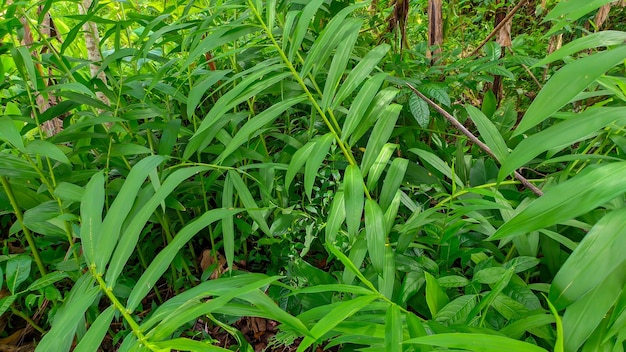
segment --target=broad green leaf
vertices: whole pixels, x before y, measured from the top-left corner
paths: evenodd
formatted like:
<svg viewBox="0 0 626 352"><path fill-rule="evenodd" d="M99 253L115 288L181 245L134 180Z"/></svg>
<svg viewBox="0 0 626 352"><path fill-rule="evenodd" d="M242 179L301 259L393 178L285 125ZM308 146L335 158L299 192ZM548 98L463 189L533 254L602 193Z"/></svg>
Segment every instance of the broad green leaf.
<svg viewBox="0 0 626 352"><path fill-rule="evenodd" d="M0 116L0 138L6 141L21 152L25 152L26 150L24 145L20 134L12 119L8 116Z"/></svg>
<svg viewBox="0 0 626 352"><path fill-rule="evenodd" d="M153 172L157 166L163 162L166 158L162 156L152 155L141 160L133 166L122 186L118 195L110 206L106 215L102 223L100 233L92 232L92 245L96 246L94 250L93 257L97 269L99 273L103 273L121 235L123 224L131 210L139 191L149 174ZM134 245L130 248L125 248L126 251L133 251ZM117 270L121 270L122 263L117 263L118 267ZM122 251L116 251L115 255L119 255ZM92 211L98 211L95 205ZM107 278L111 272L110 266ZM109 285L114 283L109 281ZM86 192L86 196L90 192Z"/></svg>
<svg viewBox="0 0 626 352"><path fill-rule="evenodd" d="M25 291L33 291L41 289L51 285L54 283L59 281L68 277L67 273L58 271L54 271L56 272L49 273L31 283Z"/></svg>
<svg viewBox="0 0 626 352"><path fill-rule="evenodd" d="M362 214L364 205L364 186L361 171L358 166L350 165L345 169L344 180L344 195L345 199L346 221L349 235L354 239L358 233L361 223Z"/></svg>
<svg viewBox="0 0 626 352"><path fill-rule="evenodd" d="M298 289L289 294L289 296L299 294L315 293L328 292L344 292L356 294L361 295L365 295L372 294L372 291L366 288L359 286L354 285L338 284L322 284Z"/></svg>
<svg viewBox="0 0 626 352"><path fill-rule="evenodd" d="M97 351L101 345L104 338L107 333L116 312L115 306L111 305L97 316L96 320L91 325L74 350L74 352L88 352Z"/></svg>
<svg viewBox="0 0 626 352"><path fill-rule="evenodd" d="M561 268L554 278L550 292L550 299L557 309L561 309L574 302L587 293L600 285L609 275L622 266L626 260L623 250L626 246L626 208L610 212L600 219L586 235ZM624 180L623 176L613 175ZM617 194L625 191L616 191Z"/></svg>
<svg viewBox="0 0 626 352"><path fill-rule="evenodd" d="M432 317L436 317L439 311L450 302L448 297L443 289L439 285L436 278L434 278L429 272L424 272L425 277L426 281L426 301L430 312Z"/></svg>
<svg viewBox="0 0 626 352"><path fill-rule="evenodd" d="M425 101L415 94L411 94L409 99L409 103L410 111L420 127L427 128L430 122L430 111L428 105Z"/></svg>
<svg viewBox="0 0 626 352"><path fill-rule="evenodd" d="M378 92L387 75L386 73L377 73L370 78L364 83L351 105L341 131L341 138L343 142L347 141L350 136L364 118L367 110L370 104Z"/></svg>
<svg viewBox="0 0 626 352"><path fill-rule="evenodd" d="M599 166L581 173L566 181L547 190L543 196L535 200L523 210L497 230L489 239L493 240L522 234L541 229L571 219L588 212L618 196L626 191L626 183L622 181L626 178L626 162L617 162Z"/></svg>
<svg viewBox="0 0 626 352"><path fill-rule="evenodd" d="M382 149L389 139L395 127L395 125L402 108L401 105L393 104L385 108L384 113L380 116L372 130L371 135L368 141L361 165L361 169L364 175L367 175L376 158L380 153Z"/></svg>
<svg viewBox="0 0 626 352"><path fill-rule="evenodd" d="M466 322L465 321L468 315L476 305L477 301L476 295L463 295L455 299L447 304L439 310L434 318L435 321L449 325Z"/></svg>
<svg viewBox="0 0 626 352"><path fill-rule="evenodd" d="M454 176L451 168L442 160L434 154L425 150L414 148L408 150L417 155L426 163L430 165L445 176L455 181L458 186L462 188L464 187L463 182L459 178Z"/></svg>
<svg viewBox="0 0 626 352"><path fill-rule="evenodd" d="M381 150L379 154L376 158L367 174L367 185L368 189L375 189L375 188L382 173L388 164L393 152L398 148L398 144L386 143Z"/></svg>
<svg viewBox="0 0 626 352"><path fill-rule="evenodd" d="M409 160L401 158L395 158L392 162L388 170L384 180L380 195L379 203L382 209L386 211L399 189L403 181L409 162Z"/></svg>
<svg viewBox="0 0 626 352"><path fill-rule="evenodd" d="M414 313L408 312L406 315L406 322L409 333L410 338L415 338L425 336L427 336L427 333L422 323L418 317ZM433 347L426 345L413 344L413 352L431 351Z"/></svg>
<svg viewBox="0 0 626 352"><path fill-rule="evenodd" d="M395 257L394 250L388 244L384 248L384 262L382 275L380 275L378 279L379 283L379 292L390 300L392 300L394 296L394 286L397 282L396 277L396 272Z"/></svg>
<svg viewBox="0 0 626 352"><path fill-rule="evenodd" d="M540 264L540 260L534 257L522 256L518 256L507 262L503 264L503 268L508 268L512 267L514 269L515 273L519 273L534 267Z"/></svg>
<svg viewBox="0 0 626 352"><path fill-rule="evenodd" d="M299 19L296 24L294 32L291 38L291 44L289 48L288 54L288 58L290 62L294 62L296 52L300 50L301 46L306 34L311 21L317 12L319 8L322 4L324 0L310 0L307 4L302 11Z"/></svg>
<svg viewBox="0 0 626 352"><path fill-rule="evenodd" d="M18 69L23 75L24 81L30 80L32 87L36 90L38 90L38 86L37 71L30 52L26 46L20 46L12 50L12 55L15 63Z"/></svg>
<svg viewBox="0 0 626 352"><path fill-rule="evenodd" d="M622 265L618 266L614 271L605 276L603 271L602 273L605 279L593 289L567 307L562 319L564 337L564 347L566 351L577 351L581 345L585 342L605 317L620 295L626 281L625 261L622 261ZM612 259L603 257L598 252L596 259L598 261L603 261Z"/></svg>
<svg viewBox="0 0 626 352"><path fill-rule="evenodd" d="M81 202L85 189L77 185L65 182L59 182L54 190L53 194L63 200L66 201Z"/></svg>
<svg viewBox="0 0 626 352"><path fill-rule="evenodd" d="M352 70L339 89L332 102L331 108L335 109L360 85L386 54L390 48L389 44L382 44L369 51Z"/></svg>
<svg viewBox="0 0 626 352"><path fill-rule="evenodd" d="M558 313L556 309L549 299L546 298L549 308L555 319L556 327L556 340L554 346L554 352L564 352L564 336L562 320Z"/></svg>
<svg viewBox="0 0 626 352"><path fill-rule="evenodd" d="M621 46L614 49L604 51L577 60L568 64L555 73L550 80L546 83L530 106L514 132L513 136L519 135L548 118L568 103L578 94L612 67L623 61L626 56L626 46Z"/></svg>
<svg viewBox="0 0 626 352"><path fill-rule="evenodd" d="M579 141L583 140L595 132L616 120L624 117L626 113L626 108L622 107L604 107L600 108L591 108L565 121L553 125L542 131L522 140L518 145L503 162L498 175L498 180L503 180L505 176L510 174L518 168L524 165L540 154L550 150L563 148Z"/></svg>
<svg viewBox="0 0 626 352"><path fill-rule="evenodd" d="M247 186L237 171L229 170L228 176L231 180L238 195L246 209L251 218L256 222L259 227L266 235L271 236L271 232L263 215L263 212L258 206Z"/></svg>
<svg viewBox="0 0 626 352"><path fill-rule="evenodd" d="M468 324L484 309L488 309L496 299L501 292L507 287L513 274L513 269L507 269L501 277L497 282L491 286L492 290L482 298L479 302L472 310L468 315L465 323Z"/></svg>
<svg viewBox="0 0 626 352"><path fill-rule="evenodd" d="M315 76L318 70L324 66L333 49L340 43L346 29L351 27L345 25L351 21L351 19L346 20L346 16L358 9L367 6L367 3L361 2L344 8L336 14L332 18L319 35L309 50L304 63L300 72L300 76L304 77L308 75L314 67L313 76Z"/></svg>
<svg viewBox="0 0 626 352"><path fill-rule="evenodd" d="M507 271L507 269L500 267L492 267L490 268L486 268L479 271L474 274L473 280L479 282L483 284L493 284L499 281Z"/></svg>
<svg viewBox="0 0 626 352"><path fill-rule="evenodd" d="M514 321L499 331L503 335L513 339L518 339L522 337L525 333L531 330L547 325L555 323L555 319L552 315L544 314L539 314L533 315Z"/></svg>
<svg viewBox="0 0 626 352"><path fill-rule="evenodd" d="M376 292L374 285L361 273L357 266L355 266L353 262L347 257L332 243L326 242L326 247L331 253L337 257L346 268L348 270L354 275L353 278L356 276L367 287L373 291ZM351 284L353 280L344 280L344 283ZM353 248L358 245L359 244L354 244Z"/></svg>
<svg viewBox="0 0 626 352"><path fill-rule="evenodd" d="M59 147L47 141L43 140L34 140L30 141L26 147L26 152L30 154L39 155L51 158L52 159L69 165L70 161L69 160Z"/></svg>
<svg viewBox="0 0 626 352"><path fill-rule="evenodd" d="M2 157L0 157L0 176L4 176L14 178L38 178L39 174L34 170L32 165L22 159L10 154L3 153Z"/></svg>
<svg viewBox="0 0 626 352"><path fill-rule="evenodd" d="M227 263L228 270L232 271L235 253L235 240L234 219L234 215L226 216L222 221L222 229L224 253ZM222 207L225 209L232 209L234 205L233 197L234 188L230 177L225 177L222 193Z"/></svg>
<svg viewBox="0 0 626 352"><path fill-rule="evenodd" d="M368 251L372 265L376 272L382 275L385 264L385 248L387 241L387 236L385 222L383 213L378 204L374 201L368 198L365 202L365 227Z"/></svg>
<svg viewBox="0 0 626 352"><path fill-rule="evenodd" d="M295 177L296 173L304 166L310 155L314 149L319 139L318 140L312 141L308 143L296 151L293 155L289 164L285 177L285 188L288 192L292 181Z"/></svg>
<svg viewBox="0 0 626 352"><path fill-rule="evenodd" d="M200 81L193 86L190 90L188 94L187 105L187 116L193 116L198 105L201 101L205 94L208 89L216 83L224 78L224 76L230 71L222 70L217 71L209 71L206 75L202 77Z"/></svg>
<svg viewBox="0 0 626 352"><path fill-rule="evenodd" d="M227 209L217 208L209 211L188 224L176 234L174 238L155 258L141 276L130 295L128 299L127 308L128 311L133 311L136 307L170 265L175 257L188 242L200 231L214 222L236 214L242 211L241 209Z"/></svg>
<svg viewBox="0 0 626 352"><path fill-rule="evenodd" d="M339 45L335 53L326 77L321 104L321 108L325 111L329 106L339 86L340 81L346 71L348 62L357 39L362 22L356 19L351 19L351 21L347 21L346 25L351 27L345 29L346 34L342 39L341 45Z"/></svg>
<svg viewBox="0 0 626 352"><path fill-rule="evenodd" d="M31 268L32 259L28 256L24 255L21 255L10 258L7 262L5 271L6 275L6 285L13 296L18 293L19 286L28 278Z"/></svg>
<svg viewBox="0 0 626 352"><path fill-rule="evenodd" d="M386 314L385 321L385 352L402 352L403 329L402 324L402 317L399 306L392 304L388 307Z"/></svg>
<svg viewBox="0 0 626 352"><path fill-rule="evenodd" d="M306 97L301 95L296 97L285 100L272 105L271 107L255 116L246 123L235 135L230 142L226 145L224 151L219 156L216 161L218 164L223 161L238 148L249 140L259 132L262 128L276 119L276 118L294 105L306 100Z"/></svg>
<svg viewBox="0 0 626 352"><path fill-rule="evenodd" d="M305 337L298 347L297 352L303 352L320 338L339 324L378 298L378 295L368 295L355 298L341 303L331 310L312 327L310 331L313 337Z"/></svg>
<svg viewBox="0 0 626 352"><path fill-rule="evenodd" d="M69 351L74 340L74 335L78 325L82 320L86 311L93 303L100 293L100 289L94 285L95 281L90 273L86 273L78 279L66 297L63 305L59 308L55 314L51 329L45 334L35 349L36 352L42 352L53 351L64 352Z"/></svg>
<svg viewBox="0 0 626 352"><path fill-rule="evenodd" d="M377 122L380 117L389 113L390 105L397 94L398 90L390 86L379 91L371 102L366 103L368 106L364 116L349 137L349 145L355 145L364 135L372 132L371 127ZM387 137L383 143L387 141Z"/></svg>
<svg viewBox="0 0 626 352"><path fill-rule="evenodd" d="M0 299L0 315L3 315L11 306L14 302L19 296L17 295L9 295Z"/></svg>
<svg viewBox="0 0 626 352"><path fill-rule="evenodd" d="M559 49L533 65L533 67L540 67L573 54L582 50L600 47L605 47L623 44L626 39L626 32L610 30L605 30L596 33L592 33L574 40Z"/></svg>
<svg viewBox="0 0 626 352"><path fill-rule="evenodd" d="M548 351L533 344L511 339L503 336L471 333L445 333L441 334L425 336L411 339L403 342L406 344L414 344L414 343L453 348L479 352L502 352L504 347L509 352L546 352Z"/></svg>
<svg viewBox="0 0 626 352"><path fill-rule="evenodd" d="M480 135L484 140L485 144L489 147L496 157L501 162L506 160L509 153L508 148L504 139L496 127L487 117L483 112L470 105L466 105L465 107L470 117L479 130Z"/></svg>
<svg viewBox="0 0 626 352"><path fill-rule="evenodd" d="M301 336L308 337L312 337L312 335L304 324L299 318L295 317L288 313L276 304L276 302L269 297L263 292L257 289L258 290L252 290L244 295L239 296L243 299L247 301L254 306L259 308L262 313L270 319L275 320L284 324L285 328L297 332Z"/></svg>
<svg viewBox="0 0 626 352"><path fill-rule="evenodd" d="M304 187L305 193L310 200L315 180L319 169L326 157L330 149L331 144L334 139L333 135L329 133L323 136L318 140L313 149L307 156L305 167L304 182Z"/></svg>
<svg viewBox="0 0 626 352"><path fill-rule="evenodd" d="M528 314L529 310L521 303L510 297L506 295L501 293L493 300L492 307L494 309L507 320L510 321L518 319Z"/></svg>
<svg viewBox="0 0 626 352"><path fill-rule="evenodd" d="M343 191L338 191L334 196L325 229L325 242L334 243L336 239L337 234L346 217L346 211Z"/></svg>
<svg viewBox="0 0 626 352"><path fill-rule="evenodd" d="M442 287L450 288L448 287L462 287L467 286L470 282L468 279L462 276L452 275L448 276L445 276L437 278L437 283Z"/></svg>
<svg viewBox="0 0 626 352"><path fill-rule="evenodd" d="M86 261L90 265L95 265L96 249L101 232L102 222L102 215L104 204L105 189L104 188L104 176L103 172L97 172L90 180L87 184L81 203L80 209L81 219L81 229L80 234L83 251Z"/></svg>
<svg viewBox="0 0 626 352"><path fill-rule="evenodd" d="M565 26L570 25L583 16L597 9L606 4L613 2L615 0L570 0L560 2L544 17L544 21L556 20L557 21L546 34L546 36L552 35Z"/></svg>
<svg viewBox="0 0 626 352"><path fill-rule="evenodd" d="M113 286L117 278L126 264L127 261L135 249L140 234L147 222L154 213L155 210L177 186L190 177L200 172L205 172L211 169L209 167L201 166L178 169L170 175L156 191L149 201L143 205L141 209L137 212L124 229L118 245L107 270L105 280L109 285Z"/></svg>

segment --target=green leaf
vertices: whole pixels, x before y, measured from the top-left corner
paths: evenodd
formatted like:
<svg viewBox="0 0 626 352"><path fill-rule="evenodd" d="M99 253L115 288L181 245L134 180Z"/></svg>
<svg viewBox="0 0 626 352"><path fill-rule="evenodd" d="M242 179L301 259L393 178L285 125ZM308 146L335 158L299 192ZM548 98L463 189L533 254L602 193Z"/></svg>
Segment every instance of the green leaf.
<svg viewBox="0 0 626 352"><path fill-rule="evenodd" d="M554 278L550 292L550 299L558 310L571 304L603 283L609 275L622 266L626 259L623 254L623 250L626 246L626 207L611 212L600 219L585 236L578 246L568 258ZM616 193L623 193L623 191L616 191Z"/></svg>
<svg viewBox="0 0 626 352"><path fill-rule="evenodd" d="M401 158L395 158L392 162L387 172L387 174L384 180L380 195L379 203L382 209L386 211L393 200L403 181L409 162L409 160Z"/></svg>
<svg viewBox="0 0 626 352"><path fill-rule="evenodd" d="M67 273L58 271L54 271L56 272L49 273L31 283L25 291L33 291L41 289L51 285L54 283L59 281L68 277Z"/></svg>
<svg viewBox="0 0 626 352"><path fill-rule="evenodd" d="M35 155L39 155L47 157L65 164L71 164L69 160L59 147L47 141L43 140L31 140L26 147L27 153Z"/></svg>
<svg viewBox="0 0 626 352"><path fill-rule="evenodd" d="M22 283L28 278L31 268L32 259L28 256L24 255L21 255L10 258L7 263L5 271L6 275L6 285L12 295L19 293L18 289L21 283Z"/></svg>
<svg viewBox="0 0 626 352"><path fill-rule="evenodd" d="M417 155L426 163L430 165L438 171L455 182L458 186L462 188L464 187L463 182L459 178L454 176L451 168L442 160L434 154L428 151L415 148L413 148L408 151Z"/></svg>
<svg viewBox="0 0 626 352"><path fill-rule="evenodd" d="M345 142L363 120L366 112L370 104L378 92L387 75L386 73L377 73L370 78L364 83L351 105L347 115L343 126L341 130L341 139Z"/></svg>
<svg viewBox="0 0 626 352"><path fill-rule="evenodd" d="M507 271L507 269L500 267L492 267L490 268L486 268L475 273L473 279L475 281L479 282L483 284L493 284L499 281Z"/></svg>
<svg viewBox="0 0 626 352"><path fill-rule="evenodd" d="M514 339L518 339L522 337L524 333L535 329L543 326L555 323L555 319L552 315L542 314L538 314L536 315L532 315L528 317L517 320L511 323L499 331L502 334L506 336Z"/></svg>
<svg viewBox="0 0 626 352"><path fill-rule="evenodd" d="M385 108L384 113L380 116L372 130L371 135L368 141L361 165L361 169L364 175L368 174L370 168L393 132L398 117L401 111L401 106L397 104L393 104Z"/></svg>
<svg viewBox="0 0 626 352"><path fill-rule="evenodd" d="M414 343L462 349L470 351L485 352L502 352L504 345L507 352L547 352L546 350L533 344L516 340L501 336L472 333L445 333L441 334L419 337L404 341L405 344L414 344Z"/></svg>
<svg viewBox="0 0 626 352"><path fill-rule="evenodd" d="M273 105L269 108L254 117L247 122L242 127L225 147L224 151L219 156L216 160L218 164L223 161L239 147L250 140L252 136L259 132L263 127L272 122L292 106L306 100L306 96L302 95L293 98L287 99Z"/></svg>
<svg viewBox="0 0 626 352"><path fill-rule="evenodd" d="M518 145L504 161L498 174L498 180L503 180L505 176L510 174L518 168L524 165L540 154L550 150L562 148L587 138L593 133L626 115L626 108L622 107L603 107L601 108L591 108L565 121L553 125L542 131L522 140Z"/></svg>
<svg viewBox="0 0 626 352"><path fill-rule="evenodd" d="M439 285L436 279L428 272L424 272L425 277L426 281L426 301L430 312L433 317L436 317L438 312L445 306L450 302L448 297L443 289Z"/></svg>
<svg viewBox="0 0 626 352"><path fill-rule="evenodd" d="M22 138L15 124L12 119L8 116L0 116L0 138L6 141L21 152L25 152L25 148L23 143Z"/></svg>
<svg viewBox="0 0 626 352"><path fill-rule="evenodd" d="M378 298L378 295L368 295L359 297L343 302L335 307L331 310L310 329L312 337L305 337L298 347L297 352L303 352L320 338L330 331L336 326Z"/></svg>
<svg viewBox="0 0 626 352"><path fill-rule="evenodd" d="M200 172L204 172L211 169L205 166L196 166L177 170L170 175L156 191L154 195L138 210L125 228L119 240L119 243L106 273L105 281L112 286L135 249L140 234L147 222L154 213L155 210L178 185L190 177ZM107 218L111 213L110 211Z"/></svg>
<svg viewBox="0 0 626 352"><path fill-rule="evenodd" d="M519 135L548 118L568 103L573 98L612 67L623 61L626 56L626 46L621 46L617 48L597 53L577 60L568 64L555 73L539 93L530 106L514 132L513 137Z"/></svg>
<svg viewBox="0 0 626 352"><path fill-rule="evenodd" d="M427 336L427 333L422 323L418 317L412 312L408 312L406 315L406 322L410 337L415 338L425 336ZM414 352L431 351L432 347L425 345L414 344L413 349Z"/></svg>
<svg viewBox="0 0 626 352"><path fill-rule="evenodd" d="M101 231L102 223L102 215L104 204L104 176L103 172L97 172L90 180L87 184L82 199L80 208L81 220L81 230L80 234L83 251L86 261L90 265L95 264L96 252L96 248Z"/></svg>
<svg viewBox="0 0 626 352"><path fill-rule="evenodd" d="M496 127L487 117L483 112L470 105L466 105L465 107L470 117L479 130L480 135L483 139L485 143L491 150L500 162L506 160L509 153L508 148L504 139Z"/></svg>
<svg viewBox="0 0 626 352"><path fill-rule="evenodd" d="M507 269L503 274L498 281L493 284L491 291L480 300L480 301L472 310L468 315L465 323L469 324L472 320L475 317L484 309L488 309L497 298L500 294L508 285L513 275L513 269Z"/></svg>
<svg viewBox="0 0 626 352"><path fill-rule="evenodd" d="M251 218L256 222L259 227L266 235L271 236L271 232L263 215L263 211L258 206L247 186L237 171L229 170L228 176L231 180L238 195L246 209Z"/></svg>
<svg viewBox="0 0 626 352"><path fill-rule="evenodd" d="M335 96L332 103L331 108L335 109L363 82L389 50L390 46L386 44L382 44L373 49L353 68Z"/></svg>
<svg viewBox="0 0 626 352"><path fill-rule="evenodd" d="M596 167L590 170L586 170L570 179L547 190L543 196L535 200L527 207L498 229L489 239L493 240L522 234L541 229L571 219L588 212L618 196L626 191L626 183L622 181L626 178L626 162L617 162Z"/></svg>
<svg viewBox="0 0 626 352"><path fill-rule="evenodd" d="M430 111L428 105L425 101L415 94L411 94L409 99L409 103L410 111L420 127L427 128L430 122Z"/></svg>
<svg viewBox="0 0 626 352"><path fill-rule="evenodd" d="M464 295L459 297L458 297L441 308L434 317L435 321L449 325L460 323L462 324L466 320L468 315L476 305L477 301L477 295Z"/></svg>
<svg viewBox="0 0 626 352"><path fill-rule="evenodd" d="M583 50L600 47L606 47L623 44L626 39L626 32L610 30L606 30L596 33L592 33L576 39L572 41L533 65L533 67L540 67L568 56L580 51Z"/></svg>
<svg viewBox="0 0 626 352"><path fill-rule="evenodd" d="M336 247L333 243L326 242L326 247L331 253L337 257L346 268L348 270L353 274L352 279L354 276L358 277L361 282L372 291L376 292L374 285L361 273L357 266ZM344 280L344 282L349 281L348 283L352 283L352 280ZM353 248L358 245L359 244L354 244Z"/></svg>
<svg viewBox="0 0 626 352"><path fill-rule="evenodd" d="M289 188L296 174L304 165L308 159L311 153L314 149L319 139L306 144L295 152L288 167L285 177L285 187L286 191L289 191Z"/></svg>
<svg viewBox="0 0 626 352"><path fill-rule="evenodd" d="M289 48L288 54L288 58L290 62L294 62L296 52L301 49L301 45L304 39L311 21L317 12L319 8L322 4L324 0L310 0L307 4L302 11L299 19L297 23L292 37L291 38L291 44Z"/></svg>
<svg viewBox="0 0 626 352"><path fill-rule="evenodd" d="M563 326L561 318L558 314L558 312L549 299L546 298L549 308L555 319L556 327L556 339L554 347L554 352L564 352L564 337Z"/></svg>
<svg viewBox="0 0 626 352"><path fill-rule="evenodd" d="M563 317L564 349L567 351L577 351L582 344L587 340L600 324L616 301L620 295L626 281L626 261L622 261L622 265L606 275L602 272L600 272L605 279L594 288L576 301L568 306ZM610 260L611 258L602 257L601 254L597 254L596 261L603 261ZM625 237L623 232L621 237Z"/></svg>
<svg viewBox="0 0 626 352"><path fill-rule="evenodd" d="M152 155L141 160L133 166L122 186L117 196L111 205L102 223L101 232L97 233L92 231L93 237L93 244L97 250L92 248L94 255L93 259L99 273L103 273L121 235L122 225L130 212L141 187L150 173L154 172L155 168L167 158L162 156ZM115 265L111 264L107 273L107 278L110 278L109 274L117 270L121 270L123 263L117 262ZM119 255L124 251L116 251L114 258L120 259ZM130 248L125 248L125 251L133 251L134 245ZM94 205L94 211L99 211ZM98 181L99 187L101 187L100 181ZM117 269L111 270L113 266ZM91 192L86 192L86 196ZM97 193L99 198L101 193ZM113 284L110 280L108 284Z"/></svg>
<svg viewBox="0 0 626 352"><path fill-rule="evenodd" d="M322 110L326 110L329 106L332 99L334 97L342 77L347 68L348 61L352 52L354 45L358 37L360 28L362 23L360 20L354 19L345 24L351 27L345 29L346 34L342 39L341 46L340 44L335 53L326 77L321 104Z"/></svg>
<svg viewBox="0 0 626 352"><path fill-rule="evenodd" d="M74 350L74 352L88 352L97 351L101 345L104 338L107 333L116 312L115 306L111 305L97 316L96 320L91 325Z"/></svg>
<svg viewBox="0 0 626 352"><path fill-rule="evenodd" d="M328 215L328 220L326 224L325 231L325 241L330 243L334 243L336 239L336 236L342 224L345 220L346 216L346 211L344 199L344 191L338 191L335 195L331 205L331 209Z"/></svg>
<svg viewBox="0 0 626 352"><path fill-rule="evenodd" d="M437 278L437 283L442 287L450 288L448 287L462 287L466 286L471 282L466 278L462 276L452 275L450 276L445 276Z"/></svg>
<svg viewBox="0 0 626 352"><path fill-rule="evenodd" d="M236 214L242 211L241 209L214 209L204 213L204 214L188 224L176 234L174 238L153 260L137 282L128 299L127 308L128 311L133 311L141 301L171 264L175 257L188 242L200 231L214 222Z"/></svg>
<svg viewBox="0 0 626 352"><path fill-rule="evenodd" d="M323 136L318 140L313 149L307 156L306 160L304 180L304 187L305 193L310 201L315 180L319 169L326 157L330 149L331 144L334 139L333 135L329 133Z"/></svg>
<svg viewBox="0 0 626 352"><path fill-rule="evenodd" d="M385 264L385 248L387 241L387 236L385 222L383 213L378 204L374 201L370 199L365 200L365 227L368 252L374 270L382 275Z"/></svg>
<svg viewBox="0 0 626 352"><path fill-rule="evenodd" d="M349 165L346 169L344 176L344 192L345 200L346 222L349 234L353 239L358 234L361 222L364 204L364 186L361 171L356 165Z"/></svg>
<svg viewBox="0 0 626 352"><path fill-rule="evenodd" d="M183 351L206 352L227 352L231 351L231 350L212 345L207 342L194 340L187 338L175 338L175 339L164 341L154 343L153 345L159 348L167 351L174 350Z"/></svg>
<svg viewBox="0 0 626 352"><path fill-rule="evenodd" d="M201 78L201 80L191 88L188 95L187 104L187 116L192 117L198 105L204 96L207 90L216 83L224 78L229 71L223 70L219 70L217 71L211 71Z"/></svg>
<svg viewBox="0 0 626 352"><path fill-rule="evenodd" d="M546 35L547 36L551 35L567 25L570 25L583 16L597 9L606 4L613 2L615 0L570 0L568 1L560 2L544 17L544 21L557 20L560 21L553 25Z"/></svg>
<svg viewBox="0 0 626 352"><path fill-rule="evenodd" d="M390 352L402 352L403 329L402 324L402 317L399 306L395 304L391 304L387 309L385 321L385 351Z"/></svg>
<svg viewBox="0 0 626 352"><path fill-rule="evenodd" d="M37 346L36 352L56 351L61 352L69 351L74 340L74 335L78 325L83 320L86 310L91 306L98 296L100 292L100 288L93 286L95 281L90 273L86 273L78 279L67 296L63 304L57 311L54 317L51 328L43 337Z"/></svg>
<svg viewBox="0 0 626 352"><path fill-rule="evenodd" d="M382 173L388 164L393 152L398 148L398 144L386 143L382 148L379 154L376 158L369 171L367 176L367 185L368 189L373 189L375 188Z"/></svg>

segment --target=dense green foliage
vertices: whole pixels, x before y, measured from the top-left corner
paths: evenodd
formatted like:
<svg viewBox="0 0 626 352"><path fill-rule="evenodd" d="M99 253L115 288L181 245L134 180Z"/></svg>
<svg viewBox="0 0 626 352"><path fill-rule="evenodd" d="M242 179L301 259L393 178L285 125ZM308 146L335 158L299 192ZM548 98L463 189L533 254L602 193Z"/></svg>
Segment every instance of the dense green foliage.
<svg viewBox="0 0 626 352"><path fill-rule="evenodd" d="M473 56L468 55L494 27L489 19L506 1L451 0L444 8L446 42L435 60L428 55L426 1L411 1L403 41L401 24L394 22L395 3L323 0L220 0L189 2L95 2L83 13L71 2L52 0L44 2L6 2L2 5L0 60L0 240L0 338L7 343L22 335L41 351L96 351L102 344L120 351L255 351L235 322L242 317L259 317L279 324L267 350L321 348L368 351L427 351L441 348L494 351L624 351L626 335L626 53L623 8L604 25L611 31L594 28L593 17L605 1L529 2L514 18L510 49L490 41ZM84 24L96 23L103 60L90 62ZM437 111L437 104L487 144L489 153L475 145ZM196 324L211 325L232 336L228 345L219 348L211 329L197 329ZM567 45L547 55L550 36L561 34ZM42 123L62 118L63 131L48 134ZM55 33L43 32L48 13L55 23ZM503 81L502 95L492 92L497 77ZM434 103L429 104L410 89L409 84ZM520 181L536 185L535 193Z"/></svg>

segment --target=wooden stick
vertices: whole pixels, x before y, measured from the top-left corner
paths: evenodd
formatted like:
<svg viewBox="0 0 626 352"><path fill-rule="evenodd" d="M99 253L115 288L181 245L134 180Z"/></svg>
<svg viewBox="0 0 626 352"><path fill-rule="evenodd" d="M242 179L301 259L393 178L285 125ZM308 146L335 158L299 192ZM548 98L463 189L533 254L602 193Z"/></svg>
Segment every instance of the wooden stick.
<svg viewBox="0 0 626 352"><path fill-rule="evenodd" d="M478 146L496 161L500 162L488 146L481 141L474 135L453 116L434 102L425 96L409 83L405 84L419 97L425 101L438 112L444 116L451 124L469 138L472 142ZM543 192L524 177L519 172L515 171L513 176L524 185L528 189L538 196L542 196Z"/></svg>
<svg viewBox="0 0 626 352"><path fill-rule="evenodd" d="M482 41L478 47L471 52L469 56L473 56L477 54L477 53L491 38L497 34L497 33L514 15L526 2L528 0L521 0L506 16L503 20L498 23L498 24L488 36Z"/></svg>

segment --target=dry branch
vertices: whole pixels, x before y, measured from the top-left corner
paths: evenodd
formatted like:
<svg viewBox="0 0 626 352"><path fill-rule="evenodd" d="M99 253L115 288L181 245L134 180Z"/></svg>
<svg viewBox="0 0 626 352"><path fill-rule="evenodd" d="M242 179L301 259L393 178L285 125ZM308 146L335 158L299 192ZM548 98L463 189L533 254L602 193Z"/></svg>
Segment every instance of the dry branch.
<svg viewBox="0 0 626 352"><path fill-rule="evenodd" d="M434 102L425 96L409 83L405 84L419 97L425 101L438 112L444 116L453 126L467 136L472 142L478 146L495 160L500 162L488 146L481 141L453 116ZM514 177L524 185L528 189L538 196L542 196L543 192L524 177L516 171L514 173Z"/></svg>

